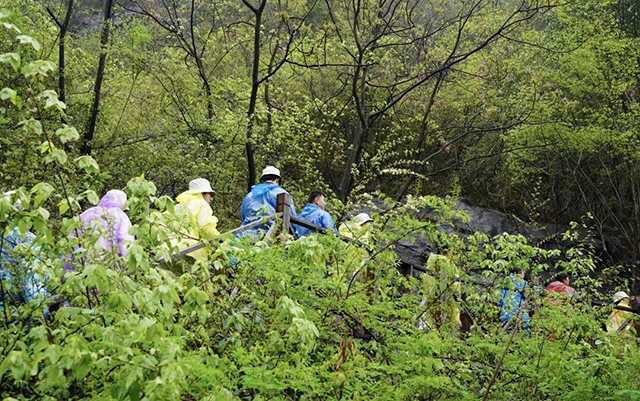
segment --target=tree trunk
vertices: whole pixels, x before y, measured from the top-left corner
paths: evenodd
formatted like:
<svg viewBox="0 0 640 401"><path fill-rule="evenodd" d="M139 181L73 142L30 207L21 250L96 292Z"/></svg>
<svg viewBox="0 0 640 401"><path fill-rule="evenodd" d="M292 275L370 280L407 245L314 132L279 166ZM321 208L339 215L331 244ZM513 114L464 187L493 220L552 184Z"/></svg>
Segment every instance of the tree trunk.
<svg viewBox="0 0 640 401"><path fill-rule="evenodd" d="M358 115L358 123L356 124L352 148L345 165L345 170L342 177L339 190L340 198L343 202L347 201L353 187L353 179L352 172L355 165L357 167L361 160L364 146L369 129L366 113L366 85L367 67L362 67L358 66L355 73L353 87L353 93ZM361 65L363 59L361 56L358 64Z"/></svg>
<svg viewBox="0 0 640 401"><path fill-rule="evenodd" d="M266 0L262 0L258 8L253 7L247 0L241 0L251 9L255 16L254 33L254 46L252 76L252 86L248 111L247 113L248 123L246 134L246 144L245 144L248 167L248 191L250 191L252 186L256 184L256 172L253 146L251 142L255 120L255 111L259 86L260 85L259 76L260 46L260 28L262 20L262 15L266 4Z"/></svg>
<svg viewBox="0 0 640 401"><path fill-rule="evenodd" d="M68 0L67 7L64 20L60 29L59 56L59 100L66 104L66 94L65 71L65 46L66 36L68 29L71 15L73 10L74 0ZM62 122L66 124L66 119L63 115Z"/></svg>
<svg viewBox="0 0 640 401"><path fill-rule="evenodd" d="M445 75L444 73L439 73L437 79L427 105L425 111L421 125L421 129L420 136L416 144L416 148L417 152L414 160L418 161L422 159L423 153L423 146L427 136L428 132L427 133L428 117L429 117L437 94L440 88ZM409 190L415 181L416 176L412 175L407 180L400 191L396 196L396 201L401 201L403 197L407 194Z"/></svg>
<svg viewBox="0 0 640 401"><path fill-rule="evenodd" d="M101 87L104 76L104 71L106 63L107 49L113 5L113 0L105 0L104 11L104 15L101 38L101 50L94 88L94 99L91 111L89 122L85 131L82 147L80 151L82 155L87 155L91 154L92 147L91 143L94 137L96 123L99 110L99 106L101 93Z"/></svg>
<svg viewBox="0 0 640 401"><path fill-rule="evenodd" d="M50 15L60 30L59 37L59 44L58 75L58 90L59 100L66 104L65 66L65 53L66 37L74 5L74 0L68 0L67 3L64 19L61 23L51 9L47 8L47 11ZM61 117L61 123L66 124L66 118L64 114Z"/></svg>
<svg viewBox="0 0 640 401"><path fill-rule="evenodd" d="M198 66L199 74L203 82L203 85L207 99L207 120L212 120L214 116L214 111L213 104L211 98L211 90L203 63L199 56L196 55L196 62Z"/></svg>

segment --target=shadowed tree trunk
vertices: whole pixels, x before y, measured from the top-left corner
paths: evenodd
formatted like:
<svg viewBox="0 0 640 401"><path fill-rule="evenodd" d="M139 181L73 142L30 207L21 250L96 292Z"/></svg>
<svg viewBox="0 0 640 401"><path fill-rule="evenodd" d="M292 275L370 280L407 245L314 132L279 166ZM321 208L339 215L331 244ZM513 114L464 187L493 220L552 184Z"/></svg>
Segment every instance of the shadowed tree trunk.
<svg viewBox="0 0 640 401"><path fill-rule="evenodd" d="M107 47L109 36L112 12L114 0L105 0L104 9L104 15L101 38L101 50L94 88L94 98L89 121L86 128L80 153L83 155L89 155L92 150L92 146L91 142L93 141L99 108L101 93L101 87L104 76L104 71L106 63L107 51Z"/></svg>
<svg viewBox="0 0 640 401"><path fill-rule="evenodd" d="M70 20L74 7L74 0L68 0L66 6L66 10L64 18L62 22L59 21L51 9L47 8L47 11L50 15L60 30L59 35L59 47L58 76L58 91L60 101L66 104L66 95L65 72L65 55L66 35L68 31ZM63 124L66 124L66 118L63 114L60 119Z"/></svg>
<svg viewBox="0 0 640 401"><path fill-rule="evenodd" d="M248 122L246 134L246 141L245 146L248 168L248 192L256 181L256 172L253 146L252 141L253 128L255 123L255 110L260 82L259 75L260 47L261 33L260 28L262 21L262 17L266 4L266 0L261 0L259 6L255 7L246 0L242 0L245 5L253 12L255 17L254 28L254 42L253 55L252 78L252 84L248 111L247 112Z"/></svg>

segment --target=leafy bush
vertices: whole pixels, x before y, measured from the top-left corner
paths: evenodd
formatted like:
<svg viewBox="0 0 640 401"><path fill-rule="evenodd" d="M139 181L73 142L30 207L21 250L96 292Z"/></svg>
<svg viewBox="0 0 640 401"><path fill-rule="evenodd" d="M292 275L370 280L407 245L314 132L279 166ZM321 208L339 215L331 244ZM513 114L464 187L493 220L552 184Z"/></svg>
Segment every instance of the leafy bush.
<svg viewBox="0 0 640 401"><path fill-rule="evenodd" d="M533 319L530 333L516 333L503 362L499 363L507 339L497 324L496 286L480 292L475 285L462 284L465 301L453 299L454 276L434 289L430 280L405 277L398 272L395 255L389 250L376 254L362 267L376 275L373 281L363 275L348 285L350 275L362 266L353 262L353 246L330 236L313 236L275 246L232 248L225 243L178 277L154 263L152 240L162 230L154 226L153 185L136 179L129 186L132 210L140 210L134 231L138 239L125 260L107 259L91 262L71 273L63 270L64 254L71 251L63 235L39 236L40 262L33 268L49 277L48 287L71 305L45 318L45 303L38 299L14 309L0 335L2 388L7 396L31 398L198 399L273 398L371 398L387 399L476 398L482 395L496 368L501 373L493 388L493 397L505 399L611 397L618 400L638 397L639 376L638 349L627 340L604 335L595 313L582 305L543 306ZM501 271L505 265L525 263L544 253L514 237L484 238L487 246L471 264L472 249L465 249L466 262L460 278L483 263L487 272ZM450 326L418 328L415 322L442 289L450 295L447 302L464 305L476 319L473 332L463 341ZM37 211L13 214L4 208L3 221L12 218L13 224L36 218ZM407 234L396 227L378 236L385 242ZM225 261L232 252L239 262L232 267ZM414 222L410 229L403 220L403 230L413 231L424 223ZM435 224L423 229L436 235ZM540 298L530 293L532 305ZM422 299L431 300L421 307Z"/></svg>

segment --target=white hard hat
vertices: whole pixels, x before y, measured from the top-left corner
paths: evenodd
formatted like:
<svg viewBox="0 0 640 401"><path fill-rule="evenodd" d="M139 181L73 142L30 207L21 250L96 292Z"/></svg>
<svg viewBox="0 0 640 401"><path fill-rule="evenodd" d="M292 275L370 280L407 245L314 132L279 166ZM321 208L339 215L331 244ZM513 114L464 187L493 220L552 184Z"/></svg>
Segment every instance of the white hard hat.
<svg viewBox="0 0 640 401"><path fill-rule="evenodd" d="M617 302L625 298L629 298L629 296L626 292L622 291L621 291L614 293L614 302Z"/></svg>
<svg viewBox="0 0 640 401"><path fill-rule="evenodd" d="M280 172L276 167L272 166L268 166L263 169L260 179L265 176L268 175L274 175L280 177L278 178L282 178Z"/></svg>
<svg viewBox="0 0 640 401"><path fill-rule="evenodd" d="M198 178L191 181L190 180L189 186L189 190L193 190L197 191L201 193L214 193L216 192L212 189L208 180L203 178Z"/></svg>
<svg viewBox="0 0 640 401"><path fill-rule="evenodd" d="M373 219L366 213L360 213L354 217L353 222L358 225L361 226L368 222L373 222Z"/></svg>

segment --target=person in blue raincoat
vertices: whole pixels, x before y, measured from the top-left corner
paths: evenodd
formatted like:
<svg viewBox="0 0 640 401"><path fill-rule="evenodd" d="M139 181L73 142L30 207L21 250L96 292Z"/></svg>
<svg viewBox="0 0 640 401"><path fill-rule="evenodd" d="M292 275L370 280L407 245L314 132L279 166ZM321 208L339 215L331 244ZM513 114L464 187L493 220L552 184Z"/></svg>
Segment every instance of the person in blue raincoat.
<svg viewBox="0 0 640 401"><path fill-rule="evenodd" d="M529 318L528 305L524 293L528 283L524 278L524 271L517 270L508 277L510 285L508 289L504 288L500 290L500 297L498 303L500 310L500 320L505 331L510 332L516 323L518 314L521 320L520 327L525 330L529 330Z"/></svg>
<svg viewBox="0 0 640 401"><path fill-rule="evenodd" d="M44 279L32 270L38 262L37 255L40 249L32 243L36 236L28 230L22 235L16 226L9 226L2 232L0 256L0 311L6 303L15 307L29 302L37 298L44 298L47 293ZM9 202L15 191L10 191L0 196L0 201ZM16 209L21 208L18 201L12 208Z"/></svg>
<svg viewBox="0 0 640 401"><path fill-rule="evenodd" d="M326 203L325 199L326 195L323 191L315 190L309 194L308 202L304 207L298 217L301 219L306 221L319 227L334 231L334 233L339 234L333 219L329 213L325 211ZM300 226L296 226L296 234L298 238L314 233L314 231Z"/></svg>
<svg viewBox="0 0 640 401"><path fill-rule="evenodd" d="M276 209L278 193L289 193L281 187L282 178L279 170L273 166L267 166L263 171L260 180L260 184L254 185L244 199L241 206L242 226L247 225L263 217L274 214ZM273 222L270 222L240 233L235 237L245 237L260 241ZM296 217L295 205L291 199L291 214Z"/></svg>
<svg viewBox="0 0 640 401"><path fill-rule="evenodd" d="M31 301L38 297L44 298L46 294L45 281L34 272L31 268L37 261L36 259L26 258L20 253L16 252L16 248L22 244L26 244L30 254L37 249L32 245L35 235L28 230L24 236L19 233L17 228L13 228L8 236L4 237L0 260L0 279L2 283L0 290L0 310L6 301L17 306Z"/></svg>

